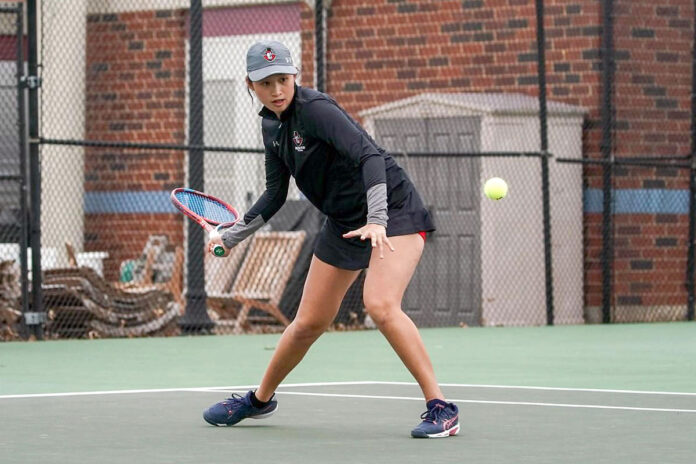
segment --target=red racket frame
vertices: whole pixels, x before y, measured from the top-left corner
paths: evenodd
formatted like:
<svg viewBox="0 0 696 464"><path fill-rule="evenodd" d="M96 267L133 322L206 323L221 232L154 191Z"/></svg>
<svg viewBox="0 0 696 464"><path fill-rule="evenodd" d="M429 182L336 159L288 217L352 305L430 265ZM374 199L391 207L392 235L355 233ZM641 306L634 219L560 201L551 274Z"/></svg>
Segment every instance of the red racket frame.
<svg viewBox="0 0 696 464"><path fill-rule="evenodd" d="M219 231L219 229L231 227L240 219L240 215L236 209L224 201L214 196L202 192L187 188L175 188L170 195L170 199L172 203L177 209L200 225L209 234L214 231ZM200 216L179 201L176 197L177 192L189 192L212 200L221 204L236 217L235 221L223 223ZM224 249L218 245L213 252L217 256L224 254Z"/></svg>

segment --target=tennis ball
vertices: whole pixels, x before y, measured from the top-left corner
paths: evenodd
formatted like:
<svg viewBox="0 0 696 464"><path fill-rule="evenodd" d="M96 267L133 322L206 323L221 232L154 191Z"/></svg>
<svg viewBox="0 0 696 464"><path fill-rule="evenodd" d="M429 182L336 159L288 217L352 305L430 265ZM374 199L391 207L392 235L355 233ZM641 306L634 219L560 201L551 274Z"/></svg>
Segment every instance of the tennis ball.
<svg viewBox="0 0 696 464"><path fill-rule="evenodd" d="M503 179L496 177L494 177L487 180L484 185L484 192L488 198L495 200L499 200L503 198L507 195L508 187L507 183Z"/></svg>

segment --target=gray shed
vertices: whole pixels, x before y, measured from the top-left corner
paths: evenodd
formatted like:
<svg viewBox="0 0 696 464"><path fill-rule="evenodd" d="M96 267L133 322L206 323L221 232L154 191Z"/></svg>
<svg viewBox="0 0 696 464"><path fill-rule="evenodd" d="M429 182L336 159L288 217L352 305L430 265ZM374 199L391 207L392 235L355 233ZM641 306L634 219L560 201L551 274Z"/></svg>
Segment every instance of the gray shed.
<svg viewBox="0 0 696 464"><path fill-rule="evenodd" d="M426 246L426 251L405 299L404 309L421 327L441 325L540 325L546 323L546 299L544 269L541 170L538 158L483 157L444 157L437 154L512 151L540 151L538 98L517 94L467 93L444 94L425 93L360 112L365 128L388 150L432 154L427 156L397 158L409 173L434 215L438 230ZM550 160L552 244L555 312L555 324L583 323L583 202L582 171L581 166L556 163ZM548 102L550 152L556 157L577 158L582 157L582 123L586 109L557 102ZM509 183L509 197L497 202L483 197L482 185L489 177L501 177Z"/></svg>

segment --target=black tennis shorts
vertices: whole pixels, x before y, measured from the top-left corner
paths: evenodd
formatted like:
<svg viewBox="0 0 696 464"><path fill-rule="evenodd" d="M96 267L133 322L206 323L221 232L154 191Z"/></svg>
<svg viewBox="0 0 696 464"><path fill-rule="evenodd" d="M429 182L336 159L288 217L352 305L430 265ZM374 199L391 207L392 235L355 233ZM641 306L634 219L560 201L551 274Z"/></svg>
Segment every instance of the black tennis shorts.
<svg viewBox="0 0 696 464"><path fill-rule="evenodd" d="M342 237L345 233L362 227L364 223L353 227L346 226L329 217L325 221L315 243L314 252L315 256L322 261L339 268L349 270L358 270L368 268L372 251L371 240L361 240L357 237L347 239ZM435 230L430 214L423 204L416 190L412 189L404 201L397 205L388 209L388 217L387 236L408 235L421 232L431 232Z"/></svg>

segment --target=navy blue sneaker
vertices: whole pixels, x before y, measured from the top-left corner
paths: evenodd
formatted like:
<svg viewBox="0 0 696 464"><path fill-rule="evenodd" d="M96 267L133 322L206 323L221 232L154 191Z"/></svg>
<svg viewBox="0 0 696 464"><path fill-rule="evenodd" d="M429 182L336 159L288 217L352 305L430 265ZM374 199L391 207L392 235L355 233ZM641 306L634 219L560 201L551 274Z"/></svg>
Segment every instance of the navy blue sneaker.
<svg viewBox="0 0 696 464"><path fill-rule="evenodd" d="M460 429L458 421L458 409L456 405L452 403L439 402L421 415L422 423L411 431L411 436L415 438L435 438L446 437L458 434Z"/></svg>
<svg viewBox="0 0 696 464"><path fill-rule="evenodd" d="M214 404L203 413L204 420L210 424L217 426L231 426L246 418L261 419L271 415L278 409L278 403L272 397L270 402L263 408L255 408L251 402L251 396L253 392L251 390L243 397L235 393L227 400Z"/></svg>

